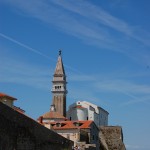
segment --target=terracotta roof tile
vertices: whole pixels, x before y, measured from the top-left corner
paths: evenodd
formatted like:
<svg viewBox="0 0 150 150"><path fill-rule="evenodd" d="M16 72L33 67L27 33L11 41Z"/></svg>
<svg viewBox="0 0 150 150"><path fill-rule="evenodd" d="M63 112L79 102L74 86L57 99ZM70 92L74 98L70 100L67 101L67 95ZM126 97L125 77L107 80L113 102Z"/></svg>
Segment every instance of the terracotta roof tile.
<svg viewBox="0 0 150 150"><path fill-rule="evenodd" d="M91 124L94 122L89 120L87 121L66 121L54 122L50 122L50 123L52 126L54 130L61 130L76 129L89 129ZM56 124L61 124L57 126Z"/></svg>
<svg viewBox="0 0 150 150"><path fill-rule="evenodd" d="M78 105L73 108L84 109L86 108L80 105Z"/></svg>
<svg viewBox="0 0 150 150"><path fill-rule="evenodd" d="M13 100L17 100L17 99L6 94L2 93L0 93L0 98L1 98L5 97Z"/></svg>
<svg viewBox="0 0 150 150"><path fill-rule="evenodd" d="M61 118L65 119L65 117L60 114L61 113L55 112L49 111L51 112L48 112L41 116L44 118L53 118L51 119L56 118Z"/></svg>

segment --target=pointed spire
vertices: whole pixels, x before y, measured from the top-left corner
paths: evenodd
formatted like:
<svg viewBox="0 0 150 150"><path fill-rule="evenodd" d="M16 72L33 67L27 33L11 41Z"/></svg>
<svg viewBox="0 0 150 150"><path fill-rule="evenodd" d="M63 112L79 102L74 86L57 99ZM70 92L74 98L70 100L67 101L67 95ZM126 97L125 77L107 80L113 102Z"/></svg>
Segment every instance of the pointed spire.
<svg viewBox="0 0 150 150"><path fill-rule="evenodd" d="M56 76L61 75L65 76L65 73L63 63L61 54L61 50L59 50L59 54L58 59L55 70L54 75L58 75Z"/></svg>

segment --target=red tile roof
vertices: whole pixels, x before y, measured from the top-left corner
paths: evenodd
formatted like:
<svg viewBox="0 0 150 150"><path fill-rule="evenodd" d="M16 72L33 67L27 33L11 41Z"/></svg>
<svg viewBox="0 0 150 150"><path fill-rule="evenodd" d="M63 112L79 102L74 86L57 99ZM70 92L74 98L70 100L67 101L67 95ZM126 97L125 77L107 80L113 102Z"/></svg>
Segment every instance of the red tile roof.
<svg viewBox="0 0 150 150"><path fill-rule="evenodd" d="M89 129L92 123L95 123L92 121L89 120L85 121L67 121L53 122L49 122L49 124L51 124L53 129L56 130L60 130L75 129Z"/></svg>
<svg viewBox="0 0 150 150"><path fill-rule="evenodd" d="M56 118L67 119L59 113L57 112L49 111L51 112L48 112L43 115L42 114L43 120L45 118L46 119L51 118L52 119Z"/></svg>
<svg viewBox="0 0 150 150"><path fill-rule="evenodd" d="M5 97L10 99L13 100L17 100L17 99L6 94L2 93L0 93L0 98L1 98Z"/></svg>
<svg viewBox="0 0 150 150"><path fill-rule="evenodd" d="M75 106L74 108L80 109L84 109L86 108L80 105Z"/></svg>

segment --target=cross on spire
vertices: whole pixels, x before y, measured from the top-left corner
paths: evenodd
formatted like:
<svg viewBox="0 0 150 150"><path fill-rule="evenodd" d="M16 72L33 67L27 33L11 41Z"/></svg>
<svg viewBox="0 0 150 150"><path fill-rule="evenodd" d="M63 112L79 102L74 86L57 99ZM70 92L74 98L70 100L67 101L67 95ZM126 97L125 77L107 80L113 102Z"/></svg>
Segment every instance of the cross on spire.
<svg viewBox="0 0 150 150"><path fill-rule="evenodd" d="M61 56L62 50L60 48L59 53L60 57Z"/></svg>

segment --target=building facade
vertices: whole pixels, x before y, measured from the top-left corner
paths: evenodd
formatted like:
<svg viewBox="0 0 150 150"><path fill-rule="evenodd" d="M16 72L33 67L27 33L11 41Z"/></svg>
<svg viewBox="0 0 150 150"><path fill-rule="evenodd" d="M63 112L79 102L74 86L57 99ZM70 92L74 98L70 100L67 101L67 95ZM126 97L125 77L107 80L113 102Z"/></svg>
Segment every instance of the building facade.
<svg viewBox="0 0 150 150"><path fill-rule="evenodd" d="M52 130L53 130L64 137L72 141L74 141L74 146L80 146L82 150L83 149L87 148L90 144L91 145L95 147L95 150L99 150L100 145L99 138L99 128L95 125L94 121L93 121L87 120L89 121L65 121L49 122L50 123L43 122L44 126Z"/></svg>
<svg viewBox="0 0 150 150"><path fill-rule="evenodd" d="M98 106L93 104L86 101L77 101L77 102L69 106L69 109L67 113L67 118L70 120L93 120L98 127L101 126L107 126L108 124L108 115L109 113L105 110L102 108Z"/></svg>

